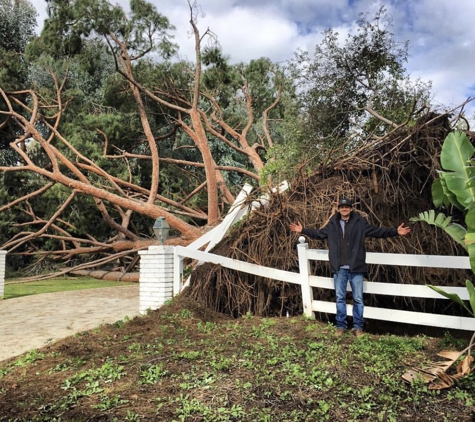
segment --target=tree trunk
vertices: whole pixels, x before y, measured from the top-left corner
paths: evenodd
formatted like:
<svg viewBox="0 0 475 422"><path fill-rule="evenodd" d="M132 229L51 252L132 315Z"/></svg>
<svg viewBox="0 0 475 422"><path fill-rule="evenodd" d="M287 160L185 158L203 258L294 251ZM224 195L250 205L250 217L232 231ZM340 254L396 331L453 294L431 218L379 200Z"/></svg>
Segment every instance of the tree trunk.
<svg viewBox="0 0 475 422"><path fill-rule="evenodd" d="M76 270L69 273L71 274L81 276L91 277L102 280L118 281L127 282L139 282L140 275L138 272L130 273L126 273L115 271L106 271L96 270L92 271L86 270Z"/></svg>
<svg viewBox="0 0 475 422"><path fill-rule="evenodd" d="M208 224L213 224L220 218L218 203L218 186L216 172L216 165L210 151L205 129L204 128L198 111L192 109L190 111L194 132L196 134L195 139L197 145L202 155L205 169L208 193Z"/></svg>

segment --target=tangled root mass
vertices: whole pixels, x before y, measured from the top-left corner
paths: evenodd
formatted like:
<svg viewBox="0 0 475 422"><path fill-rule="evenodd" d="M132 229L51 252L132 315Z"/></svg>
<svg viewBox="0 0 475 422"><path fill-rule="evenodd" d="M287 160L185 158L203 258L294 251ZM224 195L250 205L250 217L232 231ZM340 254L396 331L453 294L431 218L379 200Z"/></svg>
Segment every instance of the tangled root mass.
<svg viewBox="0 0 475 422"><path fill-rule="evenodd" d="M441 145L451 129L447 115L437 115L431 112L411 128L404 127L384 138L364 146L354 152L325 162L310 176L300 172L291 183L289 191L279 194L271 194L268 204L252 212L246 220L241 222L213 249L212 253L260 265L298 273L297 245L299 236L289 230L289 223L299 221L306 227L322 228L336 210L336 204L342 196L352 198L356 209L373 225L388 227L396 227L423 211L432 209L431 186L439 168ZM299 315L303 313L300 286L255 276L205 263L194 270L190 285L185 294L204 303L210 309L235 317L250 313L261 316ZM466 255L465 251L441 230L423 223L411 225L411 235L404 237L366 240L367 251L406 254L449 255ZM386 283L429 284L444 286L464 286L466 279L471 277L471 272L466 270L440 269L394 266L369 265L368 280ZM365 295L365 305L426 312L439 312L460 314L460 309L447 301L371 295ZM328 262L312 262L312 274L329 277L330 273ZM314 289L314 299L332 301L334 292L326 289ZM309 248L326 249L326 241L309 240ZM452 214L454 220L461 219L452 209L443 211ZM261 191L253 194L251 201L262 195Z"/></svg>

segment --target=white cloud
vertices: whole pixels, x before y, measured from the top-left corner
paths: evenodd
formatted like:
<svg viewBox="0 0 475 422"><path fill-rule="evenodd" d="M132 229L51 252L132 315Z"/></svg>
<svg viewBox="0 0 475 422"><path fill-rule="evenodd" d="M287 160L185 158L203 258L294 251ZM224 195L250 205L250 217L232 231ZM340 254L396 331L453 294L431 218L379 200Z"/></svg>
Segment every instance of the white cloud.
<svg viewBox="0 0 475 422"><path fill-rule="evenodd" d="M383 5L387 8L394 25L391 29L397 41L410 41L410 55L407 68L412 77L427 81L432 79L436 103L450 106L460 104L470 95L474 95L475 79L471 70L475 65L474 45L475 35L475 2L463 0L334 0L198 0L202 13L198 15L198 25L201 32L210 29L217 35L225 54L231 57L232 62L246 61L261 57L267 57L276 62L284 61L292 57L297 48L310 51L321 41L323 30L332 26L343 38L353 28L360 13L367 13L370 20ZM190 27L189 23L190 15L187 0L152 0L159 12L168 17L171 23L176 26L175 38L180 47L180 55L192 60L194 56L193 40L189 36ZM46 16L46 5L44 0L31 0L43 20ZM127 6L128 0L119 0L120 4Z"/></svg>

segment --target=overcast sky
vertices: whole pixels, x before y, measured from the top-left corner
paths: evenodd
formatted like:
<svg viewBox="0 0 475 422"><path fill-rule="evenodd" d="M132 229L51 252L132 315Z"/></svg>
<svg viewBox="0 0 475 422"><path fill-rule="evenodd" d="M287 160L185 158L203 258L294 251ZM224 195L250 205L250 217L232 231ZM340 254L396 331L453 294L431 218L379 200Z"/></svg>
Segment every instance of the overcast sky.
<svg viewBox="0 0 475 422"><path fill-rule="evenodd" d="M344 36L355 29L355 23L360 13L369 13L369 20L373 19L374 14L384 5L388 11L387 15L393 22L392 30L397 41L409 41L410 45L407 69L413 79L419 78L433 83L434 105L450 107L459 105L469 97L475 96L475 0L254 0L199 0L201 13L198 18L198 25L202 33L208 28L216 34L223 49L233 63L266 56L274 62L282 62L292 57L298 48L312 52L315 46L321 42L323 30L332 28ZM187 0L152 0L159 12L166 16L175 27L175 41L180 45L180 55L184 58L193 59L193 40L190 36L189 11ZM30 0L39 13L39 27L46 16L46 5L44 0ZM470 117L474 115L475 105L468 107ZM110 1L127 6L128 0Z"/></svg>

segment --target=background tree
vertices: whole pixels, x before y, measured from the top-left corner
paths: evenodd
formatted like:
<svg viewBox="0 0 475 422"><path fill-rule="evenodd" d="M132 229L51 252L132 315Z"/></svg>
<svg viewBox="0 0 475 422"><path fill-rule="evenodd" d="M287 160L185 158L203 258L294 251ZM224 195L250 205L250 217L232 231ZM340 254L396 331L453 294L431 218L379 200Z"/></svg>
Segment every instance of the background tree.
<svg viewBox="0 0 475 422"><path fill-rule="evenodd" d="M37 14L35 9L28 1L0 0L0 85L6 90L14 90L24 86L27 76L27 66L23 56L25 48L30 38L33 36L36 24L36 18ZM0 163L4 162L11 163L12 157L10 151L8 151L8 144L12 139L12 135L14 124L9 118L2 118L0 121ZM0 98L0 110L5 110L5 102Z"/></svg>
<svg viewBox="0 0 475 422"><path fill-rule="evenodd" d="M37 13L33 6L27 1L0 0L0 86L7 90L22 89L27 81L28 67L24 55L25 47L34 33ZM10 142L15 138L18 127L7 111L7 104L0 95L0 165L17 165L16 155L9 147ZM0 196L2 204L6 204L18 194L21 195L29 190L38 178L31 175L24 174L18 177L14 176L10 177L0 173ZM0 216L0 244L15 235L16 231L12 227L12 223L16 221L17 216L10 212L2 212ZM12 107L16 110L20 110L14 103ZM26 148L24 143L21 148Z"/></svg>
<svg viewBox="0 0 475 422"><path fill-rule="evenodd" d="M305 145L315 152L317 163L326 157L329 147L333 156L337 150L345 153L378 140L402 126L414 124L415 120L427 109L430 93L431 83L413 82L405 72L404 64L408 56L408 43L398 43L391 32L385 9L382 7L371 22L362 14L355 34L349 34L342 46L338 34L332 29L325 30L323 41L315 47L313 56L304 51L297 52L288 69L300 86L305 110Z"/></svg>
<svg viewBox="0 0 475 422"><path fill-rule="evenodd" d="M194 30L197 50L196 63L174 62L158 59L157 52L166 58L175 50L167 32L173 28L151 5L139 0L133 0L129 17L120 8L101 1L49 2L49 14L42 35L28 46L28 57L31 61L29 83L22 91L1 91L6 105L4 115L18 123L9 146L15 155L15 165L0 167L7 176L34 174L38 184L18 192L17 198L0 209L23 215L23 223L14 225L16 232L3 246L12 252L32 256L67 257L71 266L87 253L101 254L111 250L118 254L127 249L133 252L154 242L142 239L143 233L150 233L151 219L162 216L186 239L192 239L199 234L198 226L216 221L225 204L233 201L232 188L234 183L242 184L243 177L258 179L264 163L259 152L273 144L267 126L269 115L276 111L281 94L280 75L267 59L250 65L228 66L218 48L213 57L205 50L205 69L202 68L200 44L202 39L196 25L194 11L190 4L191 25ZM218 202L217 190L221 191L222 203ZM262 70L270 74L261 77Z"/></svg>

